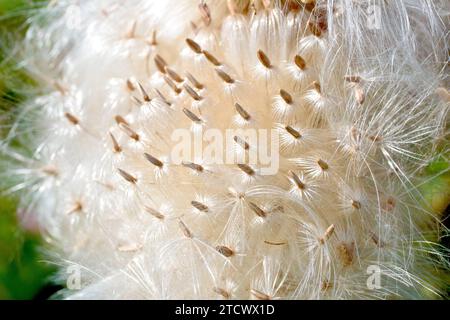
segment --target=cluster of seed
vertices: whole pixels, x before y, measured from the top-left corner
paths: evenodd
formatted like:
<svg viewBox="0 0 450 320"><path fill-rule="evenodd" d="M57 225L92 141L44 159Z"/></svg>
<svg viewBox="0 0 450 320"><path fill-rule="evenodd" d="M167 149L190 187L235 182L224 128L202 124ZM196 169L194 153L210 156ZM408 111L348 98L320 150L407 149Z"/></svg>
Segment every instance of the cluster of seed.
<svg viewBox="0 0 450 320"><path fill-rule="evenodd" d="M122 27L120 38L116 33L103 54L105 63L97 65L73 56L67 58L66 74L54 84L54 92L41 98L43 123L48 123L41 153L45 165L39 169L48 177L41 190L47 199L40 204L49 237L59 247L65 260L84 267L84 289L73 293L75 297L99 297L111 294L118 298L213 298L238 299L386 297L402 284L402 279L390 279L378 291L367 287L367 268L372 265L389 269L392 265L408 274L413 266L403 245L412 239L407 204L395 182L398 173L383 161L385 137L370 119L376 119L378 92L361 74L349 74L345 57L336 53L334 65L344 65L330 70L327 57L332 46L328 37L327 10L311 1L287 1L275 6L271 1L244 3L227 1L228 14L214 21L214 8L201 1L197 10L198 18L182 38L169 41L157 28L145 29L138 19L113 29L116 12L121 10L120 5L98 13L104 20L80 47L85 51L96 36ZM280 139L279 169L275 175L262 175L260 166L243 161L232 164L210 164L199 158L187 158L179 165L171 163L170 155L177 144L170 135L180 127L199 135L207 129L216 129L224 134L227 129L275 129ZM260 146L251 145L245 136L234 135L234 151L245 159ZM110 67L116 70L102 79L102 72ZM215 141L205 141L205 148Z"/></svg>

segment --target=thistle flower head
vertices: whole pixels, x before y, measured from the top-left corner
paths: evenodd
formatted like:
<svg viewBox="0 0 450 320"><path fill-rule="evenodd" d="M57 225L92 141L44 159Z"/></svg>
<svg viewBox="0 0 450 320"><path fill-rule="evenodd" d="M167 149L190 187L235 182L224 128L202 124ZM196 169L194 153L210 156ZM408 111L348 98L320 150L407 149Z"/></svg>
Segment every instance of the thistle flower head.
<svg viewBox="0 0 450 320"><path fill-rule="evenodd" d="M66 290L68 298L140 298L287 299L412 298L443 294L438 279L431 274L439 254L426 239L425 232L439 233L438 228L423 229L438 220L420 207L421 196L416 187L420 170L433 157L435 136L442 135L449 102L445 82L445 26L441 24L439 6L432 1L298 1L290 0L268 1L233 0L223 1L79 1L63 0L44 7L30 26L26 42L29 53L25 62L47 91L24 106L35 134L29 142L34 150L32 158L17 155L18 173L24 175L30 203L59 260L82 268L82 286L79 291ZM367 286L368 272L377 267L381 275L381 286ZM268 160L260 157L263 149L275 169L267 174Z"/></svg>

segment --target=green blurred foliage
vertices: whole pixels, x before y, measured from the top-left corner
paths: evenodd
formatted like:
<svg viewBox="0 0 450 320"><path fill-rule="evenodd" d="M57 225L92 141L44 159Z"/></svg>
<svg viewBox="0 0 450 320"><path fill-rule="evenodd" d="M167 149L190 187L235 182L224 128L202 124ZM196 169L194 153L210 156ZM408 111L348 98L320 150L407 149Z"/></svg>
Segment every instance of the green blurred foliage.
<svg viewBox="0 0 450 320"><path fill-rule="evenodd" d="M0 299L31 299L40 291L42 287L48 283L50 277L55 269L42 261L43 257L39 250L41 241L38 235L23 230L19 226L16 214L16 199L10 198L0 198Z"/></svg>
<svg viewBox="0 0 450 320"><path fill-rule="evenodd" d="M17 197L0 197L0 299L31 299L46 286L50 283L49 279L55 271L54 267L43 262L43 256L40 251L41 239L38 234L26 231L21 228L17 216ZM34 5L38 1L24 0L0 0L0 142L6 132L8 126L14 119L14 106L25 99L25 95L14 88L22 88L32 83L25 73L19 69L9 51L14 42L21 38L25 30L26 9Z"/></svg>

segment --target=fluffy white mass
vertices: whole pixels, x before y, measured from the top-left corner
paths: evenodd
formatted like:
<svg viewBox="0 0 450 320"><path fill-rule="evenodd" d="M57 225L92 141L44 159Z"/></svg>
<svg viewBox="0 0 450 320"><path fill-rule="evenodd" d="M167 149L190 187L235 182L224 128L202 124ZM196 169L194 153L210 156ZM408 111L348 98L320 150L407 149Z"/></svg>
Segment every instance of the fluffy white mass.
<svg viewBox="0 0 450 320"><path fill-rule="evenodd" d="M444 268L444 258L433 243L442 230L437 217L423 207L423 199L416 187L420 182L420 173L434 155L444 131L450 96L446 89L447 35L444 2L425 0L368 1L334 0L301 1L239 0L200 1L188 0L95 0L58 0L41 9L30 21L24 63L46 90L23 107L22 124L32 151L31 159L10 147L7 152L17 160L17 174L25 178L16 188L30 191L22 202L38 220L63 278L69 265L80 267L82 288L65 292L65 297L87 299L115 298L120 299L307 299L414 298L435 297L444 293L437 269ZM280 135L280 166L276 175L261 175L257 164L202 164L202 159L186 159L179 166L168 161L175 144L170 135L181 127L198 133L199 127L224 131L231 128L275 129ZM367 285L373 265L381 271L381 286ZM235 138L237 152L245 153L253 149L242 137Z"/></svg>

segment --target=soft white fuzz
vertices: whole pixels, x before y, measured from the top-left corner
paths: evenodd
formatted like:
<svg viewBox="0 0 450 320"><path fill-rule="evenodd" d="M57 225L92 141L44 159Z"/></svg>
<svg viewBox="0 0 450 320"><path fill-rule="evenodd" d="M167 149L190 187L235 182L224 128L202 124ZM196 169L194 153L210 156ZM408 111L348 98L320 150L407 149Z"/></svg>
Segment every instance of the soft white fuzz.
<svg viewBox="0 0 450 320"><path fill-rule="evenodd" d="M66 291L67 298L170 299L180 298L273 299L424 298L442 295L437 271L446 260L433 244L441 229L437 218L425 209L417 188L421 170L429 162L444 131L449 95L445 88L446 30L441 14L445 12L438 1L424 0L368 1L335 0L321 1L297 1L101 0L91 1L61 0L52 2L32 19L27 38L27 58L24 63L49 91L24 106L21 121L9 136L26 136L33 149L32 159L4 144L2 148L20 164L13 172L26 178L13 189L27 188L31 195L23 200L42 227L64 278L69 265L80 267L82 289ZM258 166L224 164L202 165L202 159L186 159L185 165L174 165L167 160L175 144L170 135L177 127L198 131L198 127L219 129L240 128L275 129L280 135L280 167L277 175L260 175ZM381 287L372 287L367 281L373 268L381 270ZM249 152L244 140L235 138L237 152Z"/></svg>

